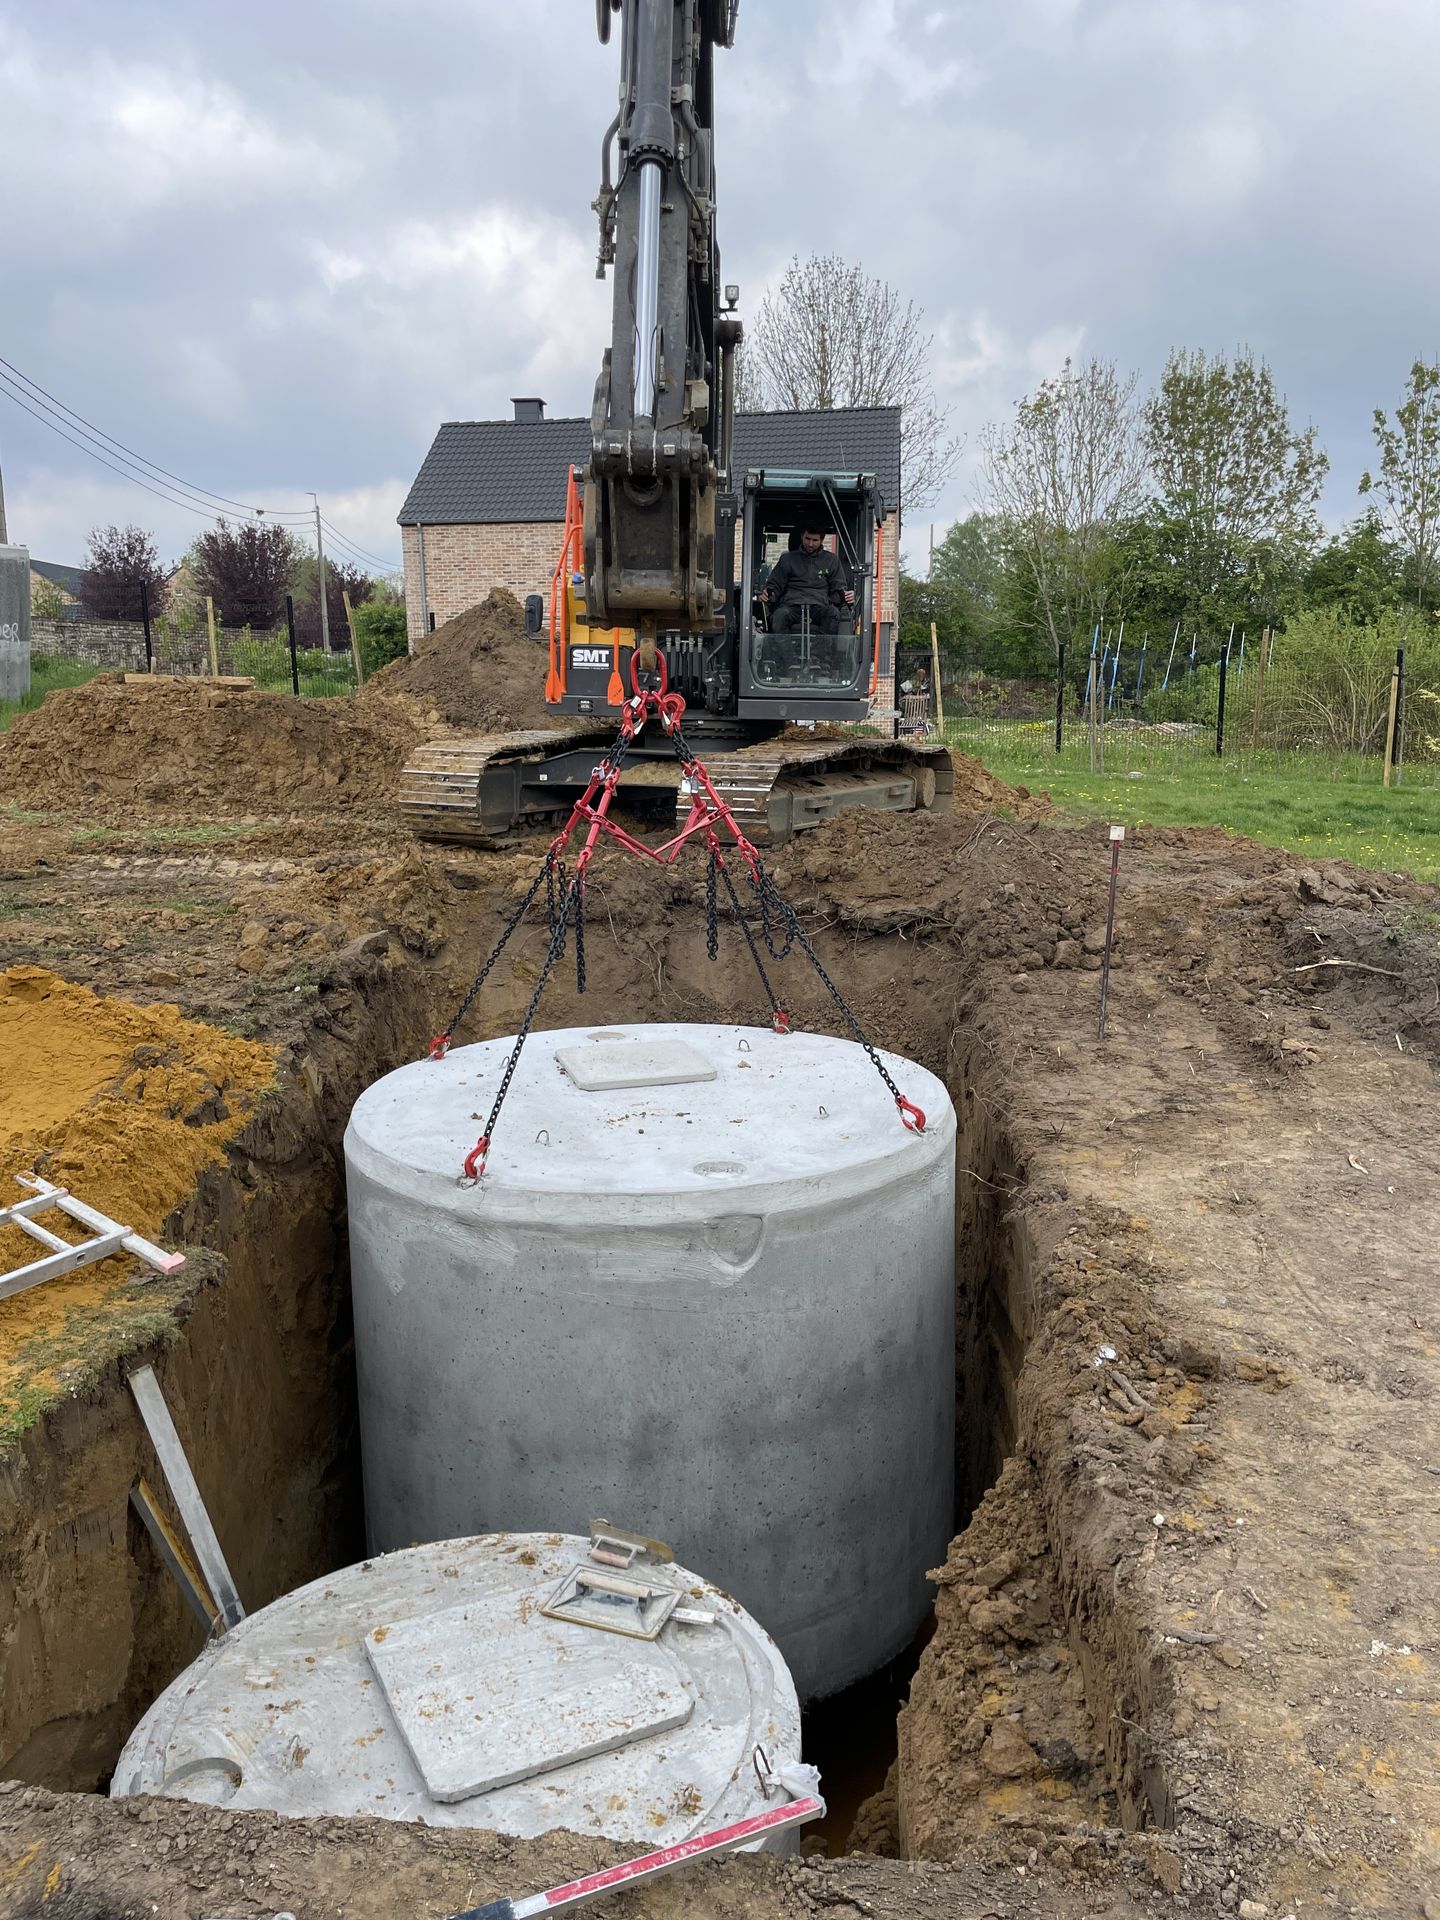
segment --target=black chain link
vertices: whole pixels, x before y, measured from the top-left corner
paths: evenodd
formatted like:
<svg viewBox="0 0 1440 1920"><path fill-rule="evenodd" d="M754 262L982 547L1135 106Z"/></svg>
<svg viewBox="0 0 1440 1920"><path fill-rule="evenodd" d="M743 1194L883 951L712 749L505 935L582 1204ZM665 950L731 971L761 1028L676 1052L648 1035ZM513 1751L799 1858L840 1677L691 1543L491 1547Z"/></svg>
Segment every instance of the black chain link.
<svg viewBox="0 0 1440 1920"><path fill-rule="evenodd" d="M563 952L570 915L581 888L581 877L577 874L571 881L562 902L560 921L552 930L550 945L503 1073L501 1082L484 1128L483 1139L488 1142L492 1141L499 1116L536 1014L551 971Z"/></svg>
<svg viewBox="0 0 1440 1920"><path fill-rule="evenodd" d="M770 1005L773 1019L781 1015L780 1006L766 971L749 922L727 866L721 861L720 871L728 893L736 921L743 935Z"/></svg>
<svg viewBox="0 0 1440 1920"><path fill-rule="evenodd" d="M448 1044L484 985L509 940L523 919L543 883L547 886L547 897L551 891L556 856L553 848L548 852L539 873L505 925L492 951L459 1004L456 1012L440 1037Z"/></svg>
<svg viewBox="0 0 1440 1920"><path fill-rule="evenodd" d="M712 962L717 959L719 943L717 907L717 877L718 855L713 845L709 850L706 881L707 956Z"/></svg>

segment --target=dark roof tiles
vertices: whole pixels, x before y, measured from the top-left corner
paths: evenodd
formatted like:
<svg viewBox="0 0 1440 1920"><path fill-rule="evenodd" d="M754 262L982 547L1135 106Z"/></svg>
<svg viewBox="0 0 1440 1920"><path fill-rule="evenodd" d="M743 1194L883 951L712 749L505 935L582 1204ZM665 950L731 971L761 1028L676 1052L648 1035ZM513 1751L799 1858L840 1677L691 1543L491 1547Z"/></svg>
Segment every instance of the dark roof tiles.
<svg viewBox="0 0 1440 1920"><path fill-rule="evenodd" d="M589 453L589 421L581 418L558 418L533 422L495 421L443 423L397 518L401 525L521 523L564 520L567 469L583 463ZM735 471L764 466L874 472L887 505L897 506L900 488L900 409L891 407L739 414L735 426Z"/></svg>

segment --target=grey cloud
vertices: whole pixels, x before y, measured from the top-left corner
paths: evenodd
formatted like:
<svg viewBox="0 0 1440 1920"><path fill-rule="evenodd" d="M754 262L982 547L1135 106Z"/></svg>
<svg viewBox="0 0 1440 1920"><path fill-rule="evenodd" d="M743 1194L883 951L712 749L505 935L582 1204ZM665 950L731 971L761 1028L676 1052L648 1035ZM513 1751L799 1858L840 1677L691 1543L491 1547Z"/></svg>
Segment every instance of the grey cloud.
<svg viewBox="0 0 1440 1920"><path fill-rule="evenodd" d="M589 0L195 8L154 0L147 6L58 5L0 29L0 166L24 187L7 205L7 269L25 297L8 305L5 355L142 452L218 490L351 498L365 544L395 550L386 521L440 418L502 411L523 385L565 411L586 410L608 319L608 293L592 280L598 137L614 106L614 53L595 42ZM1437 268L1429 239L1440 157L1430 126L1440 15L1431 5L1341 0L1012 0L834 0L826 8L743 0L737 48L719 61L721 237L726 267L754 300L792 252L840 251L920 300L936 333L936 382L970 436L1072 350L1112 355L1153 381L1170 345L1252 346L1270 359L1297 415L1315 420L1334 460L1328 513L1353 513L1372 407L1396 396L1411 358L1436 351ZM76 558L100 497L181 545L199 522L135 494L0 402L0 446L16 535L32 510L53 558ZM962 511L974 495L968 458L936 515Z"/></svg>

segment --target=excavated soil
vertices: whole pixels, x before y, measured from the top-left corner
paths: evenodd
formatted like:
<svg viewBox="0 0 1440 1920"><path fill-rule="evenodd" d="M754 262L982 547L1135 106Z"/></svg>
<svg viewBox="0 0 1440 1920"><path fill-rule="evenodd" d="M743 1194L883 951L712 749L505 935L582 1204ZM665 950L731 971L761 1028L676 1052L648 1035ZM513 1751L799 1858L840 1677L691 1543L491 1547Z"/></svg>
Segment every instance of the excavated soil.
<svg viewBox="0 0 1440 1920"><path fill-rule="evenodd" d="M545 709L544 694L548 655L546 636L526 633L522 608L512 593L495 588L481 605L447 621L422 638L414 654L391 663L370 680L361 703L365 707L399 692L430 705L455 727L482 734L556 725L555 717Z"/></svg>
<svg viewBox="0 0 1440 1920"><path fill-rule="evenodd" d="M443 730L434 714L413 701L314 700L194 682L101 679L55 693L32 713L20 715L0 738L0 791L7 803L27 809L74 811L88 818L140 817L164 823L376 810L392 797L405 756L419 739Z"/></svg>
<svg viewBox="0 0 1440 1920"><path fill-rule="evenodd" d="M0 1169L33 1171L145 1238L153 1237L248 1120L277 1071L273 1049L179 1016L174 1006L137 1007L65 982L47 970L21 965L0 974ZM157 1319L190 1290L186 1279L158 1282L154 1270L127 1257L95 1263L5 1300L0 1348L0 1439L13 1439L52 1400L86 1380L97 1363L157 1337ZM0 1229L0 1272L42 1257L47 1250L12 1225ZM75 1244L89 1236L52 1209L40 1223ZM17 1185L0 1205L26 1197Z"/></svg>
<svg viewBox="0 0 1440 1920"><path fill-rule="evenodd" d="M1433 1121L1440 1006L1440 895L1402 878L1301 862L1218 832L1140 829L1125 843L1108 1038L1095 1037L1109 846L961 763L949 817L843 816L775 853L773 869L868 1033L944 1075L957 1107L958 1534L936 1578L935 1622L900 1717L896 1765L851 1835L872 1858L731 1861L625 1898L631 1915L1046 1915L1151 1913L1424 1915L1440 1873L1440 1640L1434 1408L1440 1385L1433 1279L1440 1171ZM275 1048L279 1080L161 1225L172 1242L195 1248L200 1282L175 1308L159 1372L250 1605L359 1553L339 1139L355 1093L444 1024L539 857L413 845L380 808L236 830L214 845L156 839L150 813L96 838L80 799L58 819L0 824L0 965L33 968ZM128 1725L195 1650L199 1633L125 1508L135 1473L154 1471L126 1394L118 1347L0 1454L0 1770L32 1784L0 1794L0 1913L442 1915L500 1892L526 1893L600 1860L593 1844L560 1834L532 1844L364 1822L294 1822L161 1802L118 1804L48 1790L100 1784ZM588 994L557 972L541 1020L755 1019L762 1002L742 946L710 962L699 867L661 875L605 852L588 895ZM536 925L517 934L460 1037L512 1031L531 995L548 939ZM799 1022L836 1031L841 1017L823 985L790 961L782 989Z"/></svg>

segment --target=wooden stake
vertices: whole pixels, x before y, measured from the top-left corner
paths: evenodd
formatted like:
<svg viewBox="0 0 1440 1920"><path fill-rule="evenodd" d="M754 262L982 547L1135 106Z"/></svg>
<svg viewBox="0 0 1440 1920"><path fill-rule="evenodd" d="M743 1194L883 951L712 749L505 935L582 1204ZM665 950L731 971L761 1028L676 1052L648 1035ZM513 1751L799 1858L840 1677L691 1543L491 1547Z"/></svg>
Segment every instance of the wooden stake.
<svg viewBox="0 0 1440 1920"><path fill-rule="evenodd" d="M944 726L943 697L941 690L940 665L936 626L933 620L930 624L932 667L934 679L937 731L943 732Z"/></svg>
<svg viewBox="0 0 1440 1920"><path fill-rule="evenodd" d="M1392 784L1393 752L1397 708L1398 704L1400 669L1398 663L1392 666L1392 675L1384 753L1383 786L1388 789Z"/></svg>
<svg viewBox="0 0 1440 1920"><path fill-rule="evenodd" d="M210 672L212 679L219 679L216 625L213 598L207 594L206 603Z"/></svg>
<svg viewBox="0 0 1440 1920"><path fill-rule="evenodd" d="M356 678L357 689L363 685L363 673L358 638L355 628L353 612L348 591L342 589L342 598L346 614L350 643Z"/></svg>

